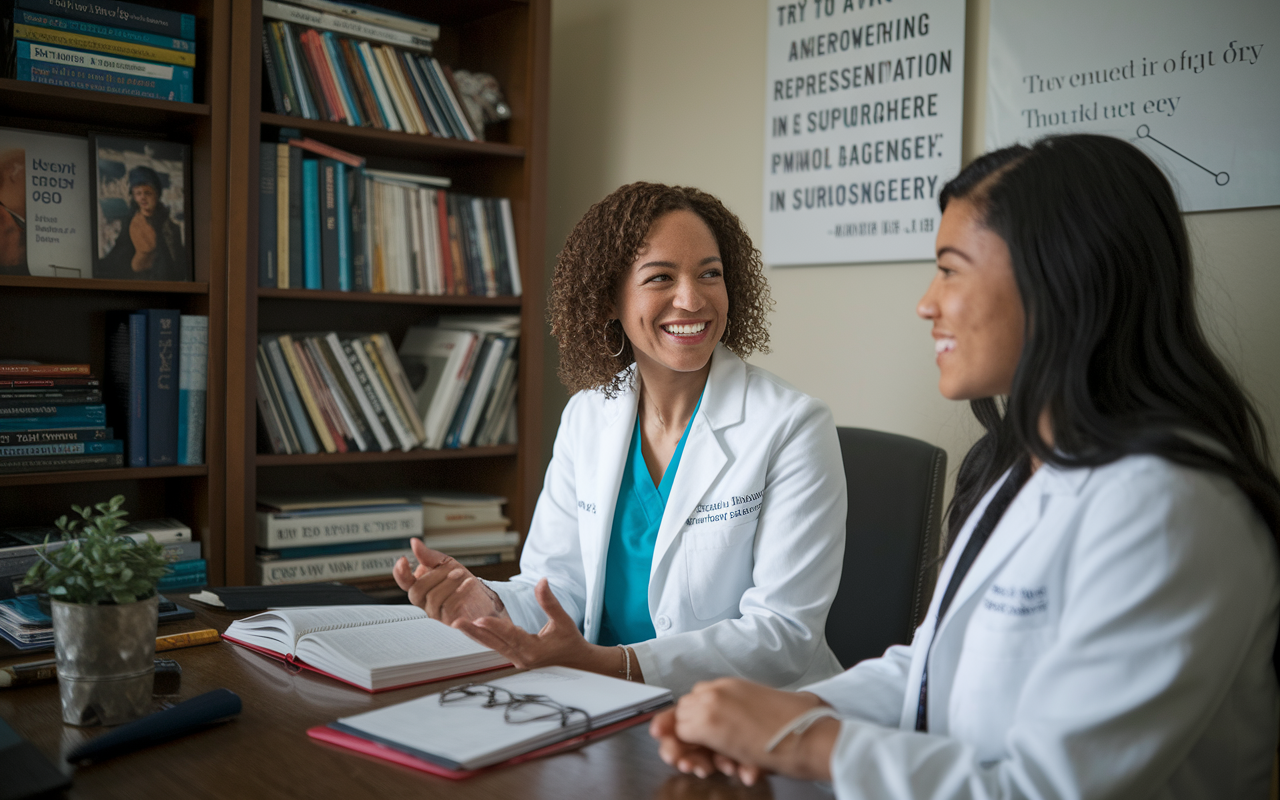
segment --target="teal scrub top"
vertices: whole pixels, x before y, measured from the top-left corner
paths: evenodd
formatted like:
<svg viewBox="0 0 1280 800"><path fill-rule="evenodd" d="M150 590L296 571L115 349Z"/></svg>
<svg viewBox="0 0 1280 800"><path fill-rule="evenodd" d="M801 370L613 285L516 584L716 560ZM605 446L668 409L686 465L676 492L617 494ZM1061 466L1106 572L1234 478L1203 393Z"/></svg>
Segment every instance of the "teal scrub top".
<svg viewBox="0 0 1280 800"><path fill-rule="evenodd" d="M637 418L625 465L614 516L606 563L602 618L598 644L608 646L646 641L656 637L648 606L648 591L650 571L660 524L684 447L701 402L701 396L658 486L654 484L642 454L640 422Z"/></svg>

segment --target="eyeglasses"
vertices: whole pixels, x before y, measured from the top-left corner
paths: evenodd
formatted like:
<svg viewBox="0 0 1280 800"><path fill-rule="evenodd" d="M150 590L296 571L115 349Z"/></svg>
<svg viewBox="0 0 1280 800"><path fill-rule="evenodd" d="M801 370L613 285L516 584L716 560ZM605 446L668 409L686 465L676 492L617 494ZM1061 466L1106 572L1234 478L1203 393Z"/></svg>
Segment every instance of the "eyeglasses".
<svg viewBox="0 0 1280 800"><path fill-rule="evenodd" d="M503 707L504 722L515 724L559 719L561 728L568 727L574 715L580 715L587 726L591 726L591 717L584 710L563 705L544 695L532 694L517 694L501 687L472 683L450 689L438 695L440 705L463 702L473 699L482 699L481 708Z"/></svg>
<svg viewBox="0 0 1280 800"><path fill-rule="evenodd" d="M26 222L24 217L8 207L2 202L0 202L0 208L4 209L12 218L19 229L25 234L26 230Z"/></svg>

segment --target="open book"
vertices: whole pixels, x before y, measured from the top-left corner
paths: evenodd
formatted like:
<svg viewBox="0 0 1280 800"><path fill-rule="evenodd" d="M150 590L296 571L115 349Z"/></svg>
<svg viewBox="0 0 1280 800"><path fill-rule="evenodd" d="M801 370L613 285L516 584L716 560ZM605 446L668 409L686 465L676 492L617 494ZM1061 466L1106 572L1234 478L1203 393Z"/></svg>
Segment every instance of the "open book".
<svg viewBox="0 0 1280 800"><path fill-rule="evenodd" d="M261 653L374 692L510 666L508 661L496 652L477 643L464 634L430 618L420 608L413 606L360 605L278 609L233 622L227 629L223 638Z"/></svg>
<svg viewBox="0 0 1280 800"><path fill-rule="evenodd" d="M673 699L669 690L563 667L546 667L485 682L484 687L497 687L498 705L486 707L489 690L473 684L470 689L454 689L345 718L307 731L311 737L445 777L465 778L482 768L508 761L515 762L559 751L640 721ZM508 708L512 699L527 701Z"/></svg>

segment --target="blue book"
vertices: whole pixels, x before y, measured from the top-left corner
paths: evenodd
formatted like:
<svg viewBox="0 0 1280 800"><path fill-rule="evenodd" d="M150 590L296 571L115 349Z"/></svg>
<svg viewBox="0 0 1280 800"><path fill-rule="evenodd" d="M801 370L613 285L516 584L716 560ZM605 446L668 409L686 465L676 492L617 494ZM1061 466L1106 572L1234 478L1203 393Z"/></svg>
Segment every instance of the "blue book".
<svg viewBox="0 0 1280 800"><path fill-rule="evenodd" d="M119 94L182 102L194 102L193 68L162 64L17 40L16 78L25 81Z"/></svg>
<svg viewBox="0 0 1280 800"><path fill-rule="evenodd" d="M323 285L321 265L321 227L319 162L313 159L304 159L302 163L302 186L303 256L305 289L321 289Z"/></svg>
<svg viewBox="0 0 1280 800"><path fill-rule="evenodd" d="M204 463L204 450L207 392L208 316L182 314L179 322L178 437L177 463L181 465L198 465Z"/></svg>
<svg viewBox="0 0 1280 800"><path fill-rule="evenodd" d="M277 143L261 142L260 148L259 201L259 246L258 283L260 287L275 288L278 284L278 250L277 227L278 218L277 155Z"/></svg>
<svg viewBox="0 0 1280 800"><path fill-rule="evenodd" d="M114 0L95 0L91 2L70 2L66 0L16 0L17 7L48 14L109 26L122 26L133 30L146 31L180 39L195 40L196 22L194 15Z"/></svg>
<svg viewBox="0 0 1280 800"><path fill-rule="evenodd" d="M351 80L348 74L345 61L332 32L326 31L321 34L321 39L331 62L337 78L337 86L351 112L352 119L347 123L356 126L362 126L366 124L362 117L358 103L351 85Z"/></svg>
<svg viewBox="0 0 1280 800"><path fill-rule="evenodd" d="M350 223L350 206L348 195L347 165L339 161L334 161L335 179L337 243L339 291L351 291L353 287L353 278Z"/></svg>
<svg viewBox="0 0 1280 800"><path fill-rule="evenodd" d="M54 415L35 417L10 417L0 418L0 431L31 431L74 428L98 428L105 427L106 421L105 405L86 405L59 408Z"/></svg>
<svg viewBox="0 0 1280 800"><path fill-rule="evenodd" d="M166 576L187 575L193 573L205 573L207 568L207 561L203 558L195 558L182 561L172 562L167 565L167 569Z"/></svg>
<svg viewBox="0 0 1280 800"><path fill-rule="evenodd" d="M122 438L126 444L126 466L143 467L147 466L146 318L144 314L120 311L107 313L107 377L109 417L114 427L122 431Z"/></svg>
<svg viewBox="0 0 1280 800"><path fill-rule="evenodd" d="M320 446L312 430L310 420L298 394L289 369L277 337L272 335L263 335L260 340L266 349L269 364L285 402L286 409L304 451L309 454L319 453Z"/></svg>
<svg viewBox="0 0 1280 800"><path fill-rule="evenodd" d="M348 170L348 189L347 196L349 208L347 216L349 225L349 258L351 266L351 290L361 292L370 291L370 285L368 268L366 218L366 186L364 168L353 167Z"/></svg>
<svg viewBox="0 0 1280 800"><path fill-rule="evenodd" d="M196 50L195 41L131 29L66 18L24 10L16 10L14 18L15 24L22 24L79 34L133 43L194 54Z"/></svg>
<svg viewBox="0 0 1280 800"><path fill-rule="evenodd" d="M329 157L319 160L320 180L321 256L322 288L327 291L340 291L340 256L341 243L339 239L338 220L340 210L336 164L340 163Z"/></svg>
<svg viewBox="0 0 1280 800"><path fill-rule="evenodd" d="M119 440L97 442L75 442L0 446L0 457L9 456L69 455L112 453L123 453L123 442Z"/></svg>
<svg viewBox="0 0 1280 800"><path fill-rule="evenodd" d="M147 317L147 465L151 467L176 465L178 461L179 361L179 311L163 309L148 309L142 312Z"/></svg>

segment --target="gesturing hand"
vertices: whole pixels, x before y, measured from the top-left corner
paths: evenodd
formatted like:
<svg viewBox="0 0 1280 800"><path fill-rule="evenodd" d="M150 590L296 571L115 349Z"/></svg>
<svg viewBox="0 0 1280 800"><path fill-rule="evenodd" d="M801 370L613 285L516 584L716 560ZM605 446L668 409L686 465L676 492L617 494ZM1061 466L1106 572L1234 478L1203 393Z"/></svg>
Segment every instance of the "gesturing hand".
<svg viewBox="0 0 1280 800"><path fill-rule="evenodd" d="M408 593L410 603L421 608L432 618L450 625L459 620L472 620L483 617L508 618L499 598L468 570L449 556L426 547L420 539L411 539L411 546L420 566L410 569L407 559L399 558L393 570L393 576L400 587Z"/></svg>
<svg viewBox="0 0 1280 800"><path fill-rule="evenodd" d="M548 621L536 635L528 633L507 619L499 619L491 616L470 620L458 620L451 624L466 633L478 642L500 653L521 669L552 665L568 666L616 676L621 655L616 648L605 648L589 644L579 631L575 622L564 610L550 589L547 579L543 578L535 586L535 597L548 617Z"/></svg>

